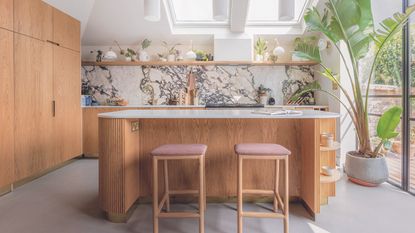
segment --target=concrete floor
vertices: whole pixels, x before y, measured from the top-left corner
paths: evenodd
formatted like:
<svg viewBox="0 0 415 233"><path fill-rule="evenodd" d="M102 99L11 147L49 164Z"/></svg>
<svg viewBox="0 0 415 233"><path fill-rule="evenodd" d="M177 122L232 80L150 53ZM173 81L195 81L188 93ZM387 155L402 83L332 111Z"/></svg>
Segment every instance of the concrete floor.
<svg viewBox="0 0 415 233"><path fill-rule="evenodd" d="M119 233L152 233L152 210L150 205L140 205L136 210L127 224L114 224L106 221L98 207L98 164L96 160L80 160L17 189L13 192L0 198L0 233L7 233ZM394 187L386 184L378 188L365 188L352 184L344 179L338 183L338 196L330 200L330 205L322 207L322 212L315 222L311 221L301 205L291 205L290 222L291 233L411 233L415 232L415 197L400 191ZM236 233L236 216L234 204L209 204L206 219L206 233ZM282 232L282 220L247 219L244 224L246 233L261 233ZM198 222L194 220L161 220L161 233L193 233L198 232ZM245 205L250 209L264 209L255 205Z"/></svg>

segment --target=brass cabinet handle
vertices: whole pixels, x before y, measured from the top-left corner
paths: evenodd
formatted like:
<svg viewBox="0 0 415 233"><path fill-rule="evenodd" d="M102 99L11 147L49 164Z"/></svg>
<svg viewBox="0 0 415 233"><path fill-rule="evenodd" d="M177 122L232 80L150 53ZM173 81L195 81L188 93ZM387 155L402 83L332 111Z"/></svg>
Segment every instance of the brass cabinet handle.
<svg viewBox="0 0 415 233"><path fill-rule="evenodd" d="M54 99L52 102L52 114L54 118L56 115L56 102Z"/></svg>

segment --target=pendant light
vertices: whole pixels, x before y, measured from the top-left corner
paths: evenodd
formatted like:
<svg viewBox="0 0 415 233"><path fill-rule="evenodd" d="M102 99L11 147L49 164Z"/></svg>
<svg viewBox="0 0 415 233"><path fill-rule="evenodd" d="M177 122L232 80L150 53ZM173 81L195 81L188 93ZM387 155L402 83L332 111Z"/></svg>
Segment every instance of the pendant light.
<svg viewBox="0 0 415 233"><path fill-rule="evenodd" d="M144 19L151 22L156 22L160 21L161 15L161 0L144 0Z"/></svg>
<svg viewBox="0 0 415 233"><path fill-rule="evenodd" d="M282 21L290 21L294 19L295 13L295 0L279 0L279 20Z"/></svg>
<svg viewBox="0 0 415 233"><path fill-rule="evenodd" d="M212 3L213 15L213 19L219 21L224 21L228 19L229 15L229 0L213 0Z"/></svg>

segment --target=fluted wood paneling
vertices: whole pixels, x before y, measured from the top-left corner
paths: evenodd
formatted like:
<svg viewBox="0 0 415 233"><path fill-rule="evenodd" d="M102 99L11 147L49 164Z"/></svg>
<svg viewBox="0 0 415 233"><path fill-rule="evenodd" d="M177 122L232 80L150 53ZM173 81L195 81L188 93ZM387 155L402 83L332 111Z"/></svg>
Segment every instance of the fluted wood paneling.
<svg viewBox="0 0 415 233"><path fill-rule="evenodd" d="M100 175L100 195L101 205L107 212L126 213L133 203L139 197L151 197L152 190L151 167L151 151L162 144L181 143L202 143L208 145L208 150L206 154L206 167L207 197L227 198L236 196L237 158L234 152L234 145L238 143L279 143L292 151L290 158L290 197L301 197L313 214L320 213L320 149L319 145L320 125L320 120L316 119L163 119L137 119L140 125L139 132L131 132L131 120L115 119L99 119ZM244 188L251 189L268 189L273 187L274 164L266 161L248 161L244 166ZM197 164L191 161L171 161L169 165L170 175L169 181L171 189L192 189L197 188ZM325 120L330 126L334 119Z"/></svg>
<svg viewBox="0 0 415 233"><path fill-rule="evenodd" d="M328 198L336 195L336 185L333 181L333 183L322 183L320 187L321 204L328 204ZM327 151L323 152L322 150L321 155L320 168L323 166L329 166L333 168L337 167L336 166L336 151ZM325 119L321 119L323 120L320 120L320 128L319 133L332 133L335 137L336 133L336 120ZM319 140L320 138L321 137L316 138Z"/></svg>

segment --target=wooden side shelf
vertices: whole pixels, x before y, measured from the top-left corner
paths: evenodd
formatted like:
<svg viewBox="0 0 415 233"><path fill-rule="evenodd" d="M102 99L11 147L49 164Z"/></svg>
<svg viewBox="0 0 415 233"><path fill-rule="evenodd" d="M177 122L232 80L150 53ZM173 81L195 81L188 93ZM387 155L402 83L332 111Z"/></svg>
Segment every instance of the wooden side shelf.
<svg viewBox="0 0 415 233"><path fill-rule="evenodd" d="M336 169L334 175L332 176L328 176L321 174L320 177L320 183L334 183L341 179L343 174L342 173L339 169Z"/></svg>
<svg viewBox="0 0 415 233"><path fill-rule="evenodd" d="M139 61L135 62L119 61L107 61L103 62L83 61L82 64L84 66L204 66L227 65L242 65L265 66L311 66L318 65L318 63L309 61L303 61L299 62L295 61L288 61L266 62L242 61L183 61L169 62L155 61L143 62Z"/></svg>
<svg viewBox="0 0 415 233"><path fill-rule="evenodd" d="M336 151L340 149L341 148L341 144L338 142L334 142L334 145L331 147L326 147L320 146L320 151L324 152L331 151Z"/></svg>

